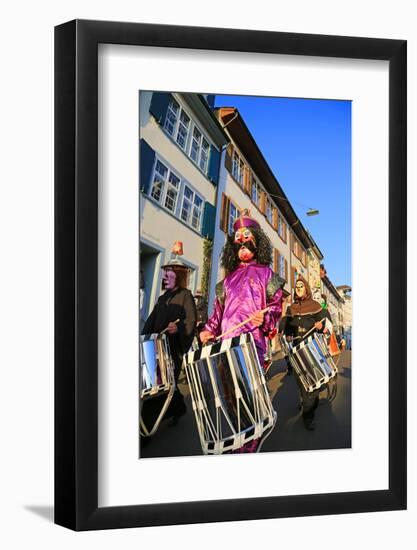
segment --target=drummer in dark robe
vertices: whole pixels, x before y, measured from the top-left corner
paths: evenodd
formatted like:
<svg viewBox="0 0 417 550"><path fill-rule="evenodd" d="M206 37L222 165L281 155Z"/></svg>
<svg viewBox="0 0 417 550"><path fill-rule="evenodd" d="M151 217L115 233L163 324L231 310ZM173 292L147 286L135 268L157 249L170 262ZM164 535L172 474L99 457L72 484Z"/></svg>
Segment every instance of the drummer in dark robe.
<svg viewBox="0 0 417 550"><path fill-rule="evenodd" d="M326 314L323 310L321 304L313 299L310 287L307 281L300 274L296 281L293 302L287 309L286 314L280 327L280 331L284 332L288 341L292 341L296 345L302 341L302 339L311 334L313 328L319 332L325 332L325 322ZM310 393L305 390L297 374L296 378L300 393L302 405L302 416L304 425L307 430L315 430L314 421L315 411L319 403L319 389Z"/></svg>
<svg viewBox="0 0 417 550"><path fill-rule="evenodd" d="M179 389L177 384L181 369L183 357L190 347L195 334L196 324L196 307L192 293L187 289L188 267L178 258L178 254L175 259L169 261L166 265L162 266L163 272L162 282L164 290L144 325L142 334L157 334L163 331L167 333L171 355L174 365L174 375L176 386L173 397L165 417L172 417L172 424L175 425L180 417L186 413L186 407L183 396Z"/></svg>

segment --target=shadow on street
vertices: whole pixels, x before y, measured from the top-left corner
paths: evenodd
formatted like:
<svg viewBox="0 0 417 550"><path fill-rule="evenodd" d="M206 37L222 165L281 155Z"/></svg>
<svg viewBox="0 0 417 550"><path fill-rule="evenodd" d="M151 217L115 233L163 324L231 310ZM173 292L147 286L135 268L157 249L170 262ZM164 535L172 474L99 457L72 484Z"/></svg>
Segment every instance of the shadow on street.
<svg viewBox="0 0 417 550"><path fill-rule="evenodd" d="M315 416L315 431L307 431L303 425L299 403L298 389L294 374L288 376L285 360L275 361L269 370L267 384L274 408L277 412L277 422L272 432L262 445L261 452L351 448L351 351L343 351L338 362L337 395L333 402L328 402L326 390L320 393L320 403ZM188 388L183 374L179 386L186 400L187 412L174 427L169 419L163 420L156 434L143 445L144 438L141 438L141 458L202 455L201 447Z"/></svg>

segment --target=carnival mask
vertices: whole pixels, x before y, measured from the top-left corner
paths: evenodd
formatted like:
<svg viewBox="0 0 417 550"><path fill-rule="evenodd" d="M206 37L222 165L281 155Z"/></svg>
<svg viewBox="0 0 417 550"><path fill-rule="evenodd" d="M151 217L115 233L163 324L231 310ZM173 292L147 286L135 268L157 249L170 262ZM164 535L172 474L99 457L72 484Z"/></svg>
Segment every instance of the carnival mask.
<svg viewBox="0 0 417 550"><path fill-rule="evenodd" d="M296 295L301 298L306 294L306 289L304 283L300 281L298 281L295 287Z"/></svg>
<svg viewBox="0 0 417 550"><path fill-rule="evenodd" d="M247 262L251 261L254 257L255 256L254 251L249 248L250 245L247 246L243 245L239 248L238 253L238 257L241 262Z"/></svg>
<svg viewBox="0 0 417 550"><path fill-rule="evenodd" d="M236 231L234 238L234 243L239 244L244 244L248 242L251 242L256 248L256 243L255 238L252 232L247 228L241 228Z"/></svg>
<svg viewBox="0 0 417 550"><path fill-rule="evenodd" d="M171 269L165 269L164 272L162 279L164 289L170 290L174 289L176 285L176 273Z"/></svg>

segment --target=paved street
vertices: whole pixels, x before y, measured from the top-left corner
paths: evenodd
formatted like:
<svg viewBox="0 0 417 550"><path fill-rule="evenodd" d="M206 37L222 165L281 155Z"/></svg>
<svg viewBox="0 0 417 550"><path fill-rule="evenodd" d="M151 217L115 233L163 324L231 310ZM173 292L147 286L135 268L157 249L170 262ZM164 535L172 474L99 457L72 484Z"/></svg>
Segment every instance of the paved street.
<svg viewBox="0 0 417 550"><path fill-rule="evenodd" d="M337 380L337 394L335 399L331 404L326 398L326 391L321 392L320 403L315 416L316 430L308 431L304 428L298 405L298 390L294 375L288 376L286 372L286 363L282 360L275 361L269 371L268 376L268 386L274 407L278 414L277 424L271 434L263 443L261 452L339 448L346 448L351 446L351 351L344 351L341 355L338 365L339 372ZM187 414L181 418L176 426L170 426L170 420L164 420L156 434L141 451L141 458L159 457L201 455L202 453L189 395L188 386L180 383L181 392L186 396Z"/></svg>

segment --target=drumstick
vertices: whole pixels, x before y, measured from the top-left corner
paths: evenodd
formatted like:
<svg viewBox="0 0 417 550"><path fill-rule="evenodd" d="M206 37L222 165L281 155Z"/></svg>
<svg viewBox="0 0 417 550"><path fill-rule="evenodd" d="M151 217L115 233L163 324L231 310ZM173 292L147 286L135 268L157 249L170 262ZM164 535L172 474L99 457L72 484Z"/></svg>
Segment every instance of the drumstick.
<svg viewBox="0 0 417 550"><path fill-rule="evenodd" d="M218 340L237 329L251 321L256 314L253 314L241 322L232 327L214 339ZM260 313L264 313L268 311L270 308L270 306L262 310L260 310Z"/></svg>
<svg viewBox="0 0 417 550"><path fill-rule="evenodd" d="M160 334L164 334L168 329L168 327L167 327L161 331ZM176 320L172 322L175 324L176 324L180 322L180 319L176 319Z"/></svg>
<svg viewBox="0 0 417 550"><path fill-rule="evenodd" d="M312 331L316 330L316 328L313 324L313 327L301 338L305 339ZM325 319L324 317L321 321L318 322L322 323L326 320Z"/></svg>

